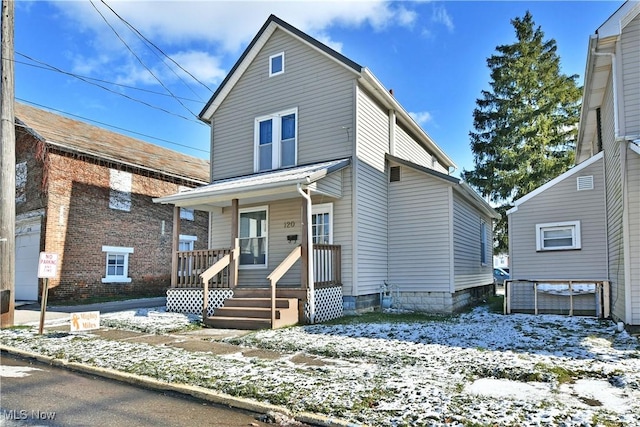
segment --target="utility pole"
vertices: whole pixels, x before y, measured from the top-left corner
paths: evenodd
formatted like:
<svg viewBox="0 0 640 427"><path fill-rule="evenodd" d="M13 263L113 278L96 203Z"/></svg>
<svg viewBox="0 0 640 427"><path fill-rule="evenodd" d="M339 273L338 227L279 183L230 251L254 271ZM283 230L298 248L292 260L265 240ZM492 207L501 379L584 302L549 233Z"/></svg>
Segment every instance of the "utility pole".
<svg viewBox="0 0 640 427"><path fill-rule="evenodd" d="M14 100L15 96L14 75L14 13L15 7L14 0L2 0L1 32L0 91L0 252L0 292L2 299L2 311L0 321L0 327L12 327L14 323L15 289L15 143Z"/></svg>

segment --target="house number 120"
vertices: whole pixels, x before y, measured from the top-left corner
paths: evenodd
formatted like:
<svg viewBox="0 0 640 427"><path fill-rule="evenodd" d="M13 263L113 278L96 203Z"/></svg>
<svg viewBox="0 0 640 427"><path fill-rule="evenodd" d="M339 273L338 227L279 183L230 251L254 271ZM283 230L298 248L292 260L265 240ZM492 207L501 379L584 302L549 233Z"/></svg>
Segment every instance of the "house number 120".
<svg viewBox="0 0 640 427"><path fill-rule="evenodd" d="M284 224L284 228L286 229L291 228L295 228L295 221L285 221Z"/></svg>

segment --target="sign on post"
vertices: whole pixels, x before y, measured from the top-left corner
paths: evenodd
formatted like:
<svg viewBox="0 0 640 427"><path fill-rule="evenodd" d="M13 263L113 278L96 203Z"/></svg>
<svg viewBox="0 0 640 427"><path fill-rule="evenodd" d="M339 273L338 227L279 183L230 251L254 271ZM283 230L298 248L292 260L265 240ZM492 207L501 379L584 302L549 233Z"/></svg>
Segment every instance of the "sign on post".
<svg viewBox="0 0 640 427"><path fill-rule="evenodd" d="M44 280L42 291L41 304L41 312L39 330L39 334L43 333L44 322L48 295L48 278L56 278L57 271L58 253L53 253L41 252L39 257L38 272L38 278L43 278Z"/></svg>
<svg viewBox="0 0 640 427"><path fill-rule="evenodd" d="M53 253L41 252L39 257L38 272L38 278L55 278L57 273L58 253Z"/></svg>

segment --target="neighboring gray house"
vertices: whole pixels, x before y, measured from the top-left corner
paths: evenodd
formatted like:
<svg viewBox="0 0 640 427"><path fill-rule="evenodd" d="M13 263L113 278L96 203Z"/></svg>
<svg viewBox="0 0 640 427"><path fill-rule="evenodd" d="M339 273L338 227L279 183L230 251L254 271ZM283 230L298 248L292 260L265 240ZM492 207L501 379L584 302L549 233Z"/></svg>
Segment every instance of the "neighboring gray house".
<svg viewBox="0 0 640 427"><path fill-rule="evenodd" d="M542 278L608 280L611 287L610 295L611 315L617 321L621 321L631 328L640 327L640 13L640 2L631 1L625 3L599 27L589 41L582 108L576 156L576 167L517 201L509 216L511 274L513 279L538 279ZM560 223L556 236L570 240L570 244L552 251L545 251L545 246L535 251L533 245L537 234L539 240L545 236L544 231L535 226L541 223ZM579 191L581 186L586 190L592 184L593 190Z"/></svg>
<svg viewBox="0 0 640 427"><path fill-rule="evenodd" d="M259 288L267 288L276 271L287 271L277 284L279 295L297 299L306 319L313 321L339 316L344 309L363 309L379 305L381 289L386 282L392 285L396 303L408 308L451 313L492 290L492 222L498 214L468 186L449 174L456 166L369 71L273 15L265 23L201 113L200 118L211 126L211 185L155 200L159 202L212 211L210 247L223 249L211 255L216 260L231 253L214 287L228 289L223 297L213 296L215 306L230 295L259 296ZM178 294L193 290L178 280L168 299L182 299ZM292 262L283 262L290 253ZM237 253L232 254L238 238Z"/></svg>

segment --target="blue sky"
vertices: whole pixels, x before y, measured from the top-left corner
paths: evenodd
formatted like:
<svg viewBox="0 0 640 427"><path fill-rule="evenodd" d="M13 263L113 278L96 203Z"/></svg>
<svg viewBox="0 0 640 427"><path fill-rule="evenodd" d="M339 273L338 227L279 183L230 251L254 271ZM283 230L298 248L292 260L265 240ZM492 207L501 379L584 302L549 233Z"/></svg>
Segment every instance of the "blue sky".
<svg viewBox="0 0 640 427"><path fill-rule="evenodd" d="M516 42L511 20L530 11L547 38L556 40L563 74L577 74L582 86L589 37L624 2L620 1L392 1L282 1L91 1L17 1L15 21L16 96L19 100L98 122L94 124L187 154L209 158L209 129L195 117L271 12L334 48L373 72L437 143L457 164L456 176L464 169L474 168L468 133L473 130L472 113L482 90L489 89L489 72L485 60L494 53L496 46ZM166 58L156 50L149 49L131 29L135 29L198 80L176 67L168 68ZM126 27L113 11L131 25Z"/></svg>

